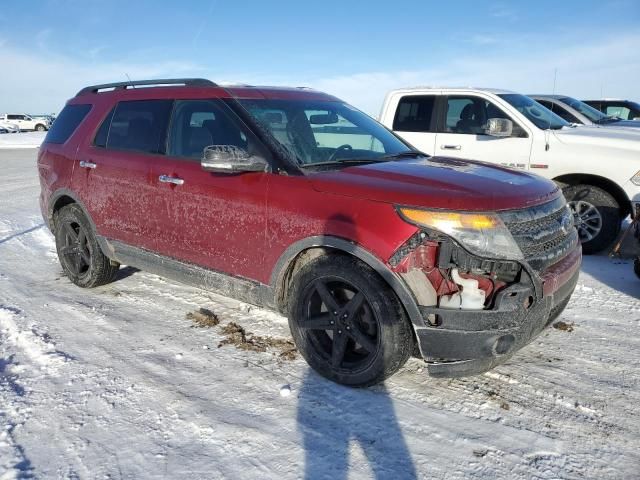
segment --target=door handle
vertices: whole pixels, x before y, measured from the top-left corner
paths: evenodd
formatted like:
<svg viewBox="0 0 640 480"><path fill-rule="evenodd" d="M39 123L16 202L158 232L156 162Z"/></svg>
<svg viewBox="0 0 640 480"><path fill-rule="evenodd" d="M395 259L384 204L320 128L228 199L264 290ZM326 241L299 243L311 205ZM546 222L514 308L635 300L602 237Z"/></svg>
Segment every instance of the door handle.
<svg viewBox="0 0 640 480"><path fill-rule="evenodd" d="M441 149L444 150L461 150L461 146L459 145L441 145Z"/></svg>
<svg viewBox="0 0 640 480"><path fill-rule="evenodd" d="M169 183L177 185L182 185L184 184L184 180L180 178L168 176L169 175L160 175L159 177L159 181L163 183Z"/></svg>
<svg viewBox="0 0 640 480"><path fill-rule="evenodd" d="M94 163L89 161L85 161L83 160L79 162L80 167L85 168L94 169L98 166Z"/></svg>

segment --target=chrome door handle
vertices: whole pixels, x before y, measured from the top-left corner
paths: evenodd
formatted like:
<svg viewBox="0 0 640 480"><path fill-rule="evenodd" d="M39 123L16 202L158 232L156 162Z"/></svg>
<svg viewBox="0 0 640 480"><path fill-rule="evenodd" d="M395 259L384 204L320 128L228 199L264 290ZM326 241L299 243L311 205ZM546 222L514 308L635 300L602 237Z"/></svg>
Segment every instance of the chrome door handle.
<svg viewBox="0 0 640 480"><path fill-rule="evenodd" d="M441 145L441 149L446 150L461 150L461 146L459 145Z"/></svg>
<svg viewBox="0 0 640 480"><path fill-rule="evenodd" d="M85 168L94 169L98 166L94 163L89 161L84 161L84 160L79 162L80 167Z"/></svg>
<svg viewBox="0 0 640 480"><path fill-rule="evenodd" d="M160 175L159 177L159 181L163 183L169 183L177 185L182 185L184 184L184 180L180 178L168 176L169 175Z"/></svg>

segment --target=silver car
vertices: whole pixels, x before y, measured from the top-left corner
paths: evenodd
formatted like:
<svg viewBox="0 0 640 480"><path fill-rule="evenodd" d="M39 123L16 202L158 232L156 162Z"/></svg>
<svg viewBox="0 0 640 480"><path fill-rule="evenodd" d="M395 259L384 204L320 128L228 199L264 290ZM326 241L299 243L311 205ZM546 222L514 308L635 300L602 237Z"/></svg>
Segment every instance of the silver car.
<svg viewBox="0 0 640 480"><path fill-rule="evenodd" d="M640 128L640 121L630 120L625 120L612 116L608 116L600 111L581 101L571 97L563 95L527 95L542 105L567 121L576 124L592 125L604 127L627 128Z"/></svg>

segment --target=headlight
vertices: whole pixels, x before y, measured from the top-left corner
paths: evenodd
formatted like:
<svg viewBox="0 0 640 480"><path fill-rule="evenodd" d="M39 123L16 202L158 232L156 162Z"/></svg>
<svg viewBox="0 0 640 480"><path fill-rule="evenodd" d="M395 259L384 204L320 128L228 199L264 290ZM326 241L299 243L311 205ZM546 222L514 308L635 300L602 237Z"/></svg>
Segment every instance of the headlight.
<svg viewBox="0 0 640 480"><path fill-rule="evenodd" d="M400 207L399 212L404 219L411 223L439 231L452 237L472 253L484 257L517 260L523 259L523 254L509 231L497 215L490 213L466 213L437 211Z"/></svg>
<svg viewBox="0 0 640 480"><path fill-rule="evenodd" d="M633 184L637 186L640 186L640 171L639 171L630 179Z"/></svg>

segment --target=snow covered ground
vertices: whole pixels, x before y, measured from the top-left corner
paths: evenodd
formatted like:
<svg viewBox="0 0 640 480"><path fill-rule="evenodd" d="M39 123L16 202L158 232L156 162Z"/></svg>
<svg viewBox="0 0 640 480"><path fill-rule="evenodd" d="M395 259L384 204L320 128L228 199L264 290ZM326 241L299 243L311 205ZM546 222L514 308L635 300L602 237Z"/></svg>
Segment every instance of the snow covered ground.
<svg viewBox="0 0 640 480"><path fill-rule="evenodd" d="M294 479L298 478L559 479L637 479L640 466L640 286L629 261L612 261L603 256L586 258L576 293L561 320L571 327L565 330L550 328L509 362L482 376L442 381L426 377L421 361L413 360L383 386L362 390L340 387L313 374L299 357L288 361L271 350L260 352L219 344L225 337L221 328L233 321L262 336L288 338L286 319L217 295L124 267L117 282L92 290L79 290L62 275L51 234L44 228L37 204L39 188L35 166L35 150L3 150L0 157L0 478L119 478ZM219 326L196 329L186 315L200 308L212 310L220 320ZM284 385L290 385L291 395L280 395Z"/></svg>
<svg viewBox="0 0 640 480"><path fill-rule="evenodd" d="M0 149L23 149L21 148L33 149L40 146L47 132L37 132L25 132L5 134L0 134Z"/></svg>

